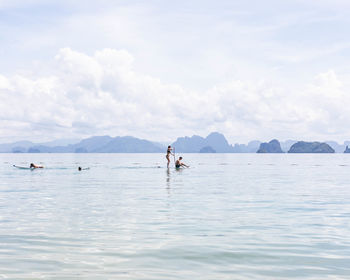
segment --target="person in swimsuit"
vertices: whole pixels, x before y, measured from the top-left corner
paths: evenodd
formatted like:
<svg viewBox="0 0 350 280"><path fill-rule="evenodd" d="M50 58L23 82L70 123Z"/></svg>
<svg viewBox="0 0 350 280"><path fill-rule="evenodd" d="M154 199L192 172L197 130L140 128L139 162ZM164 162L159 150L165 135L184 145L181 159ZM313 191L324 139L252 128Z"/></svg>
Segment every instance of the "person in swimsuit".
<svg viewBox="0 0 350 280"><path fill-rule="evenodd" d="M89 170L90 168L89 167L83 168L79 166L78 169L78 171Z"/></svg>
<svg viewBox="0 0 350 280"><path fill-rule="evenodd" d="M181 162L182 158L183 157L179 157L179 159L175 162L175 166L177 169L183 166L188 168L189 166Z"/></svg>
<svg viewBox="0 0 350 280"><path fill-rule="evenodd" d="M39 168L43 168L43 166L37 165L36 165L33 163L31 163L30 166L30 168L34 168L32 169Z"/></svg>
<svg viewBox="0 0 350 280"><path fill-rule="evenodd" d="M167 168L169 168L170 160L170 155L175 155L171 153L172 149L172 147L170 146L168 146L167 151L166 157L167 161Z"/></svg>

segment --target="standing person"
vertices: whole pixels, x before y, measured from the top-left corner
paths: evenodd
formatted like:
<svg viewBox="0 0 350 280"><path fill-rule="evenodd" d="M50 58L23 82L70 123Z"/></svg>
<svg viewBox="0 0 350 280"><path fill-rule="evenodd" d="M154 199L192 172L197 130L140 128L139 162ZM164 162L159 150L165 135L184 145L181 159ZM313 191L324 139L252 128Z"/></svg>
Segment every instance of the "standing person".
<svg viewBox="0 0 350 280"><path fill-rule="evenodd" d="M166 157L167 161L167 168L169 168L170 160L170 155L175 155L170 151L172 151L172 147L170 146L168 146L167 151Z"/></svg>
<svg viewBox="0 0 350 280"><path fill-rule="evenodd" d="M183 157L179 157L179 158L175 163L175 165L177 169L183 166L187 167L188 169L189 166L181 162L182 158Z"/></svg>

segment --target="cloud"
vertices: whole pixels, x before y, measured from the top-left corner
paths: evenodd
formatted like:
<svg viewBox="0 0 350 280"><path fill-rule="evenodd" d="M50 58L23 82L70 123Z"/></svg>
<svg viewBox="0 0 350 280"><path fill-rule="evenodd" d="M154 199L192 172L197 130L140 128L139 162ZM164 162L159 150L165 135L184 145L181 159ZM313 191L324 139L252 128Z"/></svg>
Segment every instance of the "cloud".
<svg viewBox="0 0 350 280"><path fill-rule="evenodd" d="M344 9L345 1L340 1L330 9L331 1L248 1L184 1L174 3L155 1L113 1L109 0L93 1L46 1L40 0L18 1L0 0L3 5L11 7L3 10L0 30L2 35L2 44L0 52L3 56L0 68L0 72L15 73L22 67L32 68L33 60L47 62L63 45L92 55L97 49L112 48L126 48L136 57L136 68L157 77L168 83L176 83L196 89L205 89L230 78L246 79L263 77L281 79L286 75L295 77L294 83L300 78L300 69L307 69L310 75L332 68L341 69L349 54L348 9Z"/></svg>
<svg viewBox="0 0 350 280"><path fill-rule="evenodd" d="M194 134L206 134L211 131L219 131L225 133L232 142L259 139L263 140L272 138L327 139L346 140L348 133L345 124L350 122L347 109L350 99L346 85L333 70L317 75L314 80L301 87L291 87L285 88L274 85L271 81L253 81L231 80L203 91L198 91L185 88L177 84L164 83L160 79L138 72L134 68L135 58L126 50L103 49L90 55L67 48L62 48L55 57L55 63L49 74L44 76L40 74L6 76L0 75L0 136L5 137L18 137L44 141L56 138L85 137L93 135L132 135L153 140L172 140L178 136Z"/></svg>
<svg viewBox="0 0 350 280"><path fill-rule="evenodd" d="M6 90L10 89L10 83L8 79L4 76L0 75L0 89L2 90Z"/></svg>

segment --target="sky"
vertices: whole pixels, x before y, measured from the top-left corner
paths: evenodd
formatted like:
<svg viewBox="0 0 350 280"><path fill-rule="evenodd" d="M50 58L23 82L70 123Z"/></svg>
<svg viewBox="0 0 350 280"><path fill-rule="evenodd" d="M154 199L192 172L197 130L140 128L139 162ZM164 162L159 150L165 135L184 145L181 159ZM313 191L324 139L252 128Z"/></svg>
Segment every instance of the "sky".
<svg viewBox="0 0 350 280"><path fill-rule="evenodd" d="M346 0L254 0L239 1L233 0L180 0L176 1L146 0L55 1L37 0L0 0L0 143L26 139L41 142L64 138L84 138L96 135L124 136L129 135L155 141L170 142L181 136L206 135L213 131L222 132L231 143L244 143L256 139L263 141L293 139L309 141L350 140L350 1Z"/></svg>

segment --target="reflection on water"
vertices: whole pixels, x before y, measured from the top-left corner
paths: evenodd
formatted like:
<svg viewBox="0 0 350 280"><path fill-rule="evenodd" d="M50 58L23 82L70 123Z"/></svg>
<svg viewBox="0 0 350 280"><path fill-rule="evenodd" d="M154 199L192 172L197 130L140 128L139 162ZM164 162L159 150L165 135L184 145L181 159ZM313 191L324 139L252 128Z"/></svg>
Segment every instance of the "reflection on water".
<svg viewBox="0 0 350 280"><path fill-rule="evenodd" d="M173 168L166 169L166 162L159 163L165 155L151 154L0 154L0 278L21 279L247 279L350 279L350 202L349 174L350 157L346 155L294 155L216 154L186 154L186 162L192 167L178 171ZM15 169L12 164L26 164L30 162L41 162L48 169L31 171ZM91 167L83 172L78 172L77 166Z"/></svg>
<svg viewBox="0 0 350 280"><path fill-rule="evenodd" d="M170 177L171 175L170 168L167 168L166 173L167 177L166 175L166 180L167 190L170 191L170 183L171 177Z"/></svg>

